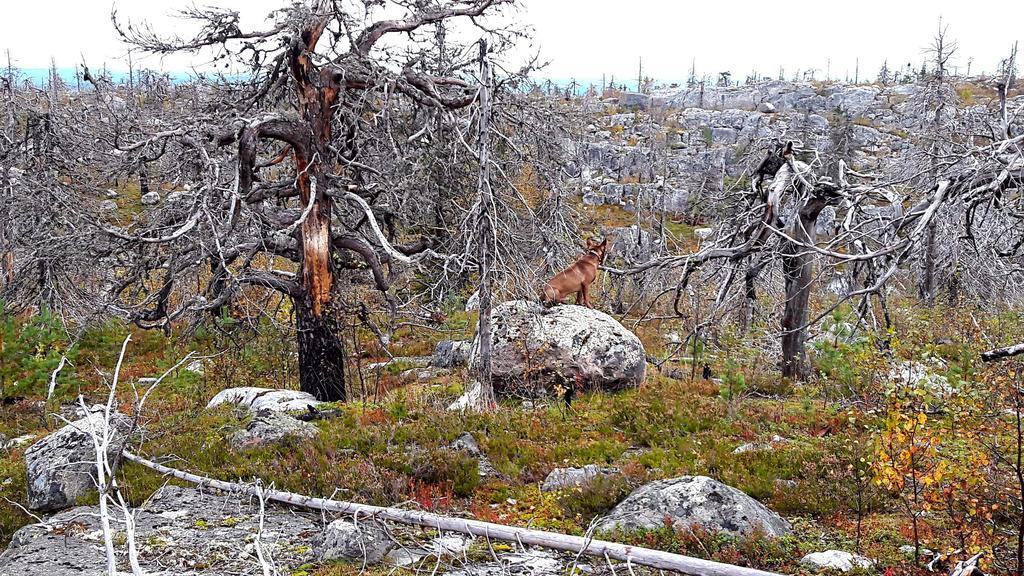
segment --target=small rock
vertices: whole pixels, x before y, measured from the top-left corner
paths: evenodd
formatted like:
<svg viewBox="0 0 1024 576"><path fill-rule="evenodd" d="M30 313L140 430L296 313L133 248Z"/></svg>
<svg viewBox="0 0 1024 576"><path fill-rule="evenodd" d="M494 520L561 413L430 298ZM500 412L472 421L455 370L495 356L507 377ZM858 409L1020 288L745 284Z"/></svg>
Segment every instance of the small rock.
<svg viewBox="0 0 1024 576"><path fill-rule="evenodd" d="M448 375L452 372L448 368L427 367L423 368L413 368L402 372L398 375L404 382L425 381L434 380Z"/></svg>
<svg viewBox="0 0 1024 576"><path fill-rule="evenodd" d="M208 404L206 408L212 408L221 404L228 403L247 408L250 412L257 413L264 409L281 412L296 411L307 411L311 408L316 408L325 403L317 401L310 393L300 391L251 387L237 387L223 390L214 396Z"/></svg>
<svg viewBox="0 0 1024 576"><path fill-rule="evenodd" d="M713 233L713 229L704 227L702 228L694 228L694 236L700 240L705 240L710 237Z"/></svg>
<svg viewBox="0 0 1024 576"><path fill-rule="evenodd" d="M199 375L203 375L204 371L204 365L203 360L197 359L189 363L186 367L186 371Z"/></svg>
<svg viewBox="0 0 1024 576"><path fill-rule="evenodd" d="M21 179L24 175L25 171L14 167L8 168L8 175L9 179L12 184L18 184Z"/></svg>
<svg viewBox="0 0 1024 576"><path fill-rule="evenodd" d="M467 365L471 354L472 342L463 341L443 340L437 343L434 353L431 359L430 365L434 367L445 368L452 368Z"/></svg>
<svg viewBox="0 0 1024 576"><path fill-rule="evenodd" d="M468 551L474 541L471 537L454 534L437 537L427 544L426 549L427 550L438 556L461 556Z"/></svg>
<svg viewBox="0 0 1024 576"><path fill-rule="evenodd" d="M99 210L102 212L117 211L118 207L116 202L112 200L103 200L99 205Z"/></svg>
<svg viewBox="0 0 1024 576"><path fill-rule="evenodd" d="M425 558L432 554L424 550L402 547L393 549L386 554L385 559L390 564L398 568L412 566L418 563Z"/></svg>
<svg viewBox="0 0 1024 576"><path fill-rule="evenodd" d="M776 113L776 107L771 103L766 101L761 103L758 107L758 111L764 113Z"/></svg>
<svg viewBox="0 0 1024 576"><path fill-rule="evenodd" d="M475 292L467 299L465 307L465 311L474 311L479 309L479 292Z"/></svg>
<svg viewBox="0 0 1024 576"><path fill-rule="evenodd" d="M7 449L11 449L27 445L34 441L36 438L36 434L31 433L16 437L7 442Z"/></svg>
<svg viewBox="0 0 1024 576"><path fill-rule="evenodd" d="M448 410L453 411L475 411L483 408L482 389L479 382L474 382L471 387L458 398L448 406Z"/></svg>
<svg viewBox="0 0 1024 576"><path fill-rule="evenodd" d="M584 486L599 478L606 478L620 473L618 468L602 467L592 463L579 468L556 468L548 474L541 487L541 492L549 492L570 489Z"/></svg>
<svg viewBox="0 0 1024 576"><path fill-rule="evenodd" d="M166 200L168 204L181 204L190 203L194 199L194 195L189 192L183 191L174 191L167 195Z"/></svg>
<svg viewBox="0 0 1024 576"><path fill-rule="evenodd" d="M145 194L141 197L141 203L146 206L152 206L158 204L160 200L160 196L158 192L152 191Z"/></svg>
<svg viewBox="0 0 1024 576"><path fill-rule="evenodd" d="M115 190L111 189L107 189L105 192L105 196L107 199L111 199L116 198L119 196L117 192Z"/></svg>
<svg viewBox="0 0 1024 576"><path fill-rule="evenodd" d="M341 560L364 561L368 564L377 564L392 550L393 542L381 527L370 521L360 522L358 525L348 520L340 519L332 522L325 528L324 533L314 541L313 550L322 561Z"/></svg>
<svg viewBox="0 0 1024 576"><path fill-rule="evenodd" d="M734 454L741 454L745 453L752 452L764 449L770 449L770 446L767 447L756 443L746 443L736 447L732 452Z"/></svg>
<svg viewBox="0 0 1024 576"><path fill-rule="evenodd" d="M482 478L499 476L499 474L490 461L482 451L474 437L468 432L464 432L449 445L451 449L463 452L478 459L478 475Z"/></svg>
<svg viewBox="0 0 1024 576"><path fill-rule="evenodd" d="M835 550L827 550L829 551L812 553L806 555L800 560L800 564L813 570L836 570L844 572L848 572L852 570L856 567L861 568L870 568L874 563L869 559L862 556L852 554L848 552Z"/></svg>
<svg viewBox="0 0 1024 576"><path fill-rule="evenodd" d="M283 413L270 410L262 410L253 417L243 430L239 431L231 437L231 444L237 449L256 447L278 443L290 438L305 439L314 439L319 433L319 429L313 424L296 419Z"/></svg>
<svg viewBox="0 0 1024 576"><path fill-rule="evenodd" d="M465 431L450 444L450 448L456 450L465 452L472 456L479 456L483 454L477 442L471 433Z"/></svg>
<svg viewBox="0 0 1024 576"><path fill-rule="evenodd" d="M899 547L899 552L903 555L908 558L913 558L915 554L915 546L907 544ZM929 557L933 557L935 553L931 550L923 547L920 550L920 555L922 558Z"/></svg>

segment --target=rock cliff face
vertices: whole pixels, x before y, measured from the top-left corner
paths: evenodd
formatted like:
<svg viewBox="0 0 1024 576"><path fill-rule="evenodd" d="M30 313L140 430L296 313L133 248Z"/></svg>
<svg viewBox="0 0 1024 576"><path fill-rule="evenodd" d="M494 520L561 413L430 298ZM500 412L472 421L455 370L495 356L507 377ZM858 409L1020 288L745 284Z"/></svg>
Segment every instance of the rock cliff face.
<svg viewBox="0 0 1024 576"><path fill-rule="evenodd" d="M675 215L707 215L713 193L748 186L743 180L760 161L766 144L773 139L791 139L824 153L840 148L854 170L872 172L896 166L915 150L915 135L926 122L923 89L912 84L884 87L817 84L771 81L741 86L658 89L644 100L633 94L590 104L595 113L581 150L580 192L586 205L618 205L630 211L647 210Z"/></svg>

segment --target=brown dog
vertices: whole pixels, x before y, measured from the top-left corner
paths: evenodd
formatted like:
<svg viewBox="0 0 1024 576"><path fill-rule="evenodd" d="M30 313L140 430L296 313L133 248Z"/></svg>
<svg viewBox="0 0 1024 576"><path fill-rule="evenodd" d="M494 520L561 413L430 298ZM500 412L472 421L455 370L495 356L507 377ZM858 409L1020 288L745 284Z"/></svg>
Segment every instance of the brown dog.
<svg viewBox="0 0 1024 576"><path fill-rule="evenodd" d="M599 267L603 262L607 253L608 241L606 237L602 242L598 243L590 239L586 241L587 252L574 263L547 282L540 295L542 304L549 306L562 303L571 294L576 293L576 303L592 309L588 293L589 287L596 277Z"/></svg>

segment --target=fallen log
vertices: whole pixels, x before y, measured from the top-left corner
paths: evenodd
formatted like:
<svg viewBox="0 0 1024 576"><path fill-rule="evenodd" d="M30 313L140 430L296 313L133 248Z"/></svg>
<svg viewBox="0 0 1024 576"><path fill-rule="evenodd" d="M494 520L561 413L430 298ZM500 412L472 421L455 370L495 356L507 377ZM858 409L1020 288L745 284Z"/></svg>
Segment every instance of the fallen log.
<svg viewBox="0 0 1024 576"><path fill-rule="evenodd" d="M246 484L217 480L168 467L125 451L124 458L160 473L201 486L228 492L252 495L290 505L324 511L355 515L432 528L442 531L455 532L492 539L547 548L609 559L697 576L782 576L776 573L727 564L651 549L607 541L468 519L449 517L426 512L368 505L313 497L278 490L260 489Z"/></svg>
<svg viewBox="0 0 1024 576"><path fill-rule="evenodd" d="M1024 343L1020 343L1011 346L993 349L982 353L981 356L982 360L986 362L991 362L1018 355L1024 354Z"/></svg>

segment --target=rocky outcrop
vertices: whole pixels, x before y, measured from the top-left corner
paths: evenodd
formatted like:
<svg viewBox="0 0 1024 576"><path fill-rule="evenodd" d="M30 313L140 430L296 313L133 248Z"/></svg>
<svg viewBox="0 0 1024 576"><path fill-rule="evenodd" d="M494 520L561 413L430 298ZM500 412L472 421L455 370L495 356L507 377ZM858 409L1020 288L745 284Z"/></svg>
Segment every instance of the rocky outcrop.
<svg viewBox="0 0 1024 576"><path fill-rule="evenodd" d="M627 267L646 262L656 255L660 242L651 232L635 224L628 227L610 229L606 234L613 239L609 252L609 261L623 264Z"/></svg>
<svg viewBox="0 0 1024 576"><path fill-rule="evenodd" d="M640 209L651 209L672 214L680 214L688 212L688 193L684 190L677 189L662 183L658 184L620 184L611 182L595 187L589 187L584 190L583 200L586 205L607 205L620 206L629 211L634 212Z"/></svg>
<svg viewBox="0 0 1024 576"><path fill-rule="evenodd" d="M612 477L620 473L618 468L604 467L593 464L589 464L579 468L556 468L548 474L541 486L541 492L551 492L584 487L597 480Z"/></svg>
<svg viewBox="0 0 1024 576"><path fill-rule="evenodd" d="M316 408L323 404L315 399L311 394L299 391L250 387L241 387L222 390L212 398L206 408L212 408L226 403L240 406L254 413L266 410L282 412L297 411L307 411L311 408Z"/></svg>
<svg viewBox="0 0 1024 576"><path fill-rule="evenodd" d="M901 386L922 390L940 396L955 394L958 390L950 384L947 378L938 372L946 369L941 359L931 358L932 362L939 365L932 368L923 363L909 360L898 363L891 367L887 377L887 381L890 388Z"/></svg>
<svg viewBox="0 0 1024 576"><path fill-rule="evenodd" d="M357 571L365 563L381 562L440 574L535 576L565 574L571 565L586 573L591 574L605 563L601 559L592 564L584 557L516 546L508 550L465 535L448 533L430 538L422 529L361 518L356 523L348 516L325 525L321 513L267 503L261 526L258 500L246 496L220 495L212 490L166 486L157 491L135 515L140 566L147 574L184 576L263 575L256 551L258 533L264 557L272 558L278 574L311 573L336 561L350 562ZM102 532L96 506L74 508L49 517L46 522L23 527L14 536L8 549L0 555L0 576L106 576ZM119 570L128 572L127 549L124 533L119 531L114 540ZM490 551L485 558L476 558L468 552L474 544Z"/></svg>
<svg viewBox="0 0 1024 576"><path fill-rule="evenodd" d="M810 553L804 556L799 562L802 566L815 571L826 570L848 572L856 568L868 569L874 564L870 559L844 551L832 550L822 552Z"/></svg>
<svg viewBox="0 0 1024 576"><path fill-rule="evenodd" d="M585 390L617 391L638 386L645 379L646 357L643 345L638 338L610 316L599 311L574 305L562 305L546 308L535 302L509 301L494 308L491 344L492 375L495 392L499 394L528 396L550 393L557 387L579 387Z"/></svg>
<svg viewBox="0 0 1024 576"><path fill-rule="evenodd" d="M299 420L281 412L264 409L259 412L246 424L245 428L235 433L231 438L231 444L237 449L241 449L266 446L283 442L290 439L305 440L316 438L319 433L319 429L311 423Z"/></svg>
<svg viewBox="0 0 1024 576"><path fill-rule="evenodd" d="M197 489L166 486L156 493L136 515L137 542L142 566L148 573L210 575L262 573L255 552L254 537L259 528L258 503L249 498L225 498ZM100 521L95 507L77 507L48 518L46 524L33 524L18 530L8 549L0 557L0 576L21 576L37 574L52 576L100 576L106 573ZM320 515L268 505L261 539L266 553L283 573L289 574L300 566L316 560L310 544L321 529ZM122 533L115 541L120 567L127 571L126 547Z"/></svg>
<svg viewBox="0 0 1024 576"><path fill-rule="evenodd" d="M102 413L95 412L85 417L66 425L57 431L41 439L29 447L25 453L28 484L28 504L31 509L43 511L57 511L74 505L78 499L96 489L96 452L90 431L102 431L104 420ZM115 466L114 457L120 451L132 423L127 416L116 414L111 419L112 440L107 455Z"/></svg>
<svg viewBox="0 0 1024 576"><path fill-rule="evenodd" d="M759 531L769 537L785 536L791 532L790 524L780 516L739 490L705 476L686 476L678 478L656 481L645 485L635 491L612 510L597 526L602 531L648 529L656 529L664 526L667 520L678 528L686 529L696 526L711 532L723 532L736 535L749 535Z"/></svg>
<svg viewBox="0 0 1024 576"><path fill-rule="evenodd" d="M781 81L767 81L748 85L723 87L706 85L654 91L653 98L664 99L668 106L682 108L697 108L715 110L726 110L731 109L747 111L759 110L767 113L780 112L800 112L819 113L831 111L838 111L855 116L864 115L875 110L891 106L895 96L905 97L914 93L915 86L900 85L882 89L872 86L834 84L830 86L819 86L808 83Z"/></svg>

